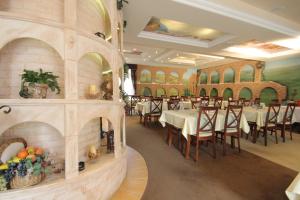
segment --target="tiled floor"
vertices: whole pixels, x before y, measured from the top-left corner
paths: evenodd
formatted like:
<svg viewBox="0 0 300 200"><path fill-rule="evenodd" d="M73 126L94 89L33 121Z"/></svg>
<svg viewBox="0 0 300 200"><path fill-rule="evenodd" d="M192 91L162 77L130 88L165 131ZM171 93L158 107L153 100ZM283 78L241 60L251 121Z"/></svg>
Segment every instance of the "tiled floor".
<svg viewBox="0 0 300 200"><path fill-rule="evenodd" d="M113 196L112 200L137 200L141 199L146 187L148 179L148 170L145 161L141 155L136 151L128 146L128 168L127 175L121 186L117 192Z"/></svg>

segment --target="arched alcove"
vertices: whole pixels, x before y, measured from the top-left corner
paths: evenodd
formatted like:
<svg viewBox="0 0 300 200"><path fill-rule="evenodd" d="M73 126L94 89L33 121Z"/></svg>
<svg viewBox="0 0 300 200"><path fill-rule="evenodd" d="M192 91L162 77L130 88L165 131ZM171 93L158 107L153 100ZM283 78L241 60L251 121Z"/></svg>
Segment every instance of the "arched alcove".
<svg viewBox="0 0 300 200"><path fill-rule="evenodd" d="M223 93L223 98L224 100L228 100L229 98L233 98L233 90L230 88L226 88Z"/></svg>
<svg viewBox="0 0 300 200"><path fill-rule="evenodd" d="M0 78L1 82L0 87L0 98L5 99L14 99L21 98L19 94L21 87L21 78L20 74L22 74L24 69L38 72L41 68L45 72L51 72L59 77L58 79L58 83L61 90L59 94L48 89L47 98L54 99L60 99L64 98L64 62L56 50L43 41L31 38L21 38L12 41L5 45L0 51L1 62L0 63L0 74L3 74Z"/></svg>
<svg viewBox="0 0 300 200"><path fill-rule="evenodd" d="M163 96L161 95L166 95L165 89L161 88L157 88L156 92L156 96L159 97Z"/></svg>
<svg viewBox="0 0 300 200"><path fill-rule="evenodd" d="M246 65L244 66L243 66L240 72L240 82L253 82L254 80L255 73L254 68L252 65Z"/></svg>
<svg viewBox="0 0 300 200"><path fill-rule="evenodd" d="M141 95L146 96L152 96L152 92L150 88L148 87L143 87L141 90Z"/></svg>
<svg viewBox="0 0 300 200"><path fill-rule="evenodd" d="M206 91L203 87L200 91L200 96L202 97L206 96Z"/></svg>
<svg viewBox="0 0 300 200"><path fill-rule="evenodd" d="M244 87L246 88L243 88L241 89L239 94L239 98L245 98L247 100L251 100L252 98L252 94L253 96L251 89Z"/></svg>
<svg viewBox="0 0 300 200"><path fill-rule="evenodd" d="M215 71L214 70L211 74L211 83L214 84L218 84L220 81L220 76L219 72Z"/></svg>
<svg viewBox="0 0 300 200"><path fill-rule="evenodd" d="M155 76L155 82L158 83L165 83L166 81L165 82L166 77L165 76L165 72L161 71L156 71Z"/></svg>
<svg viewBox="0 0 300 200"><path fill-rule="evenodd" d="M177 88L170 88L168 92L169 94L169 96L178 96L179 94L179 92Z"/></svg>
<svg viewBox="0 0 300 200"><path fill-rule="evenodd" d="M218 90L215 88L213 88L210 93L210 97L217 97L218 95Z"/></svg>
<svg viewBox="0 0 300 200"><path fill-rule="evenodd" d="M27 1L15 0L2 0L4 1L0 1L0 11L4 11L9 12L26 15L29 17L31 17L43 19L50 20L58 22L63 23L64 17L64 1L58 0L38 0L40 1L34 0ZM47 9L44 9L46 5Z"/></svg>
<svg viewBox="0 0 300 200"><path fill-rule="evenodd" d="M79 61L78 66L78 76L79 98L82 99L97 99L112 100L113 93L112 89L113 89L113 80L111 67L104 57L98 53L88 53L82 57Z"/></svg>
<svg viewBox="0 0 300 200"><path fill-rule="evenodd" d="M173 84L178 84L179 82L179 74L176 72L171 72L168 77L168 83Z"/></svg>
<svg viewBox="0 0 300 200"><path fill-rule="evenodd" d="M200 81L199 79L200 84L207 84L208 78L208 77L207 73L203 72L201 72L200 77Z"/></svg>
<svg viewBox="0 0 300 200"><path fill-rule="evenodd" d="M261 91L260 96L261 102L263 102L267 105L269 105L272 101L274 99L278 99L278 95L277 91L273 88L269 87L267 87L262 90Z"/></svg>
<svg viewBox="0 0 300 200"><path fill-rule="evenodd" d="M224 83L234 83L235 79L235 71L231 68L229 68L225 70L224 73Z"/></svg>
<svg viewBox="0 0 300 200"><path fill-rule="evenodd" d="M108 10L107 9L104 2L101 0L77 0L77 6L78 10L77 15L77 26L82 30L89 33L94 34L98 32L99 32L105 35L105 39L110 42L111 42L111 22Z"/></svg>
<svg viewBox="0 0 300 200"><path fill-rule="evenodd" d="M143 83L150 83L152 82L152 78L151 71L145 69L141 71L140 78L140 82Z"/></svg>

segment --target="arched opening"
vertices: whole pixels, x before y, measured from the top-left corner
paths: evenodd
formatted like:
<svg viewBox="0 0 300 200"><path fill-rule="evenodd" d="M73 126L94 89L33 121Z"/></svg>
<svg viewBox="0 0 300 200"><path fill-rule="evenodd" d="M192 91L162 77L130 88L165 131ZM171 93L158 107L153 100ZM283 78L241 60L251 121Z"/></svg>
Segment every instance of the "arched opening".
<svg viewBox="0 0 300 200"><path fill-rule="evenodd" d="M220 75L217 71L213 71L211 74L211 83L214 84L218 84L220 81Z"/></svg>
<svg viewBox="0 0 300 200"><path fill-rule="evenodd" d="M217 97L218 95L218 90L215 88L213 88L210 93L210 97Z"/></svg>
<svg viewBox="0 0 300 200"><path fill-rule="evenodd" d="M261 91L260 96L261 102L263 102L267 105L269 105L272 101L274 99L278 99L278 95L277 91L274 88L268 87L266 88L265 88Z"/></svg>
<svg viewBox="0 0 300 200"><path fill-rule="evenodd" d="M87 162L91 160L94 160L98 158L98 156L103 156L106 154L114 153L115 148L114 143L114 128L111 122L107 118L103 117L100 117L92 119L86 123L80 131L78 139L78 155L79 161Z"/></svg>
<svg viewBox="0 0 300 200"><path fill-rule="evenodd" d="M226 88L223 93L223 98L224 100L228 100L229 98L233 98L233 90L229 88Z"/></svg>
<svg viewBox="0 0 300 200"><path fill-rule="evenodd" d="M208 77L207 73L203 72L200 74L200 84L207 84L208 78Z"/></svg>
<svg viewBox="0 0 300 200"><path fill-rule="evenodd" d="M179 83L179 74L176 72L171 72L168 77L168 83L172 84L176 84Z"/></svg>
<svg viewBox="0 0 300 200"><path fill-rule="evenodd" d="M177 88L170 88L169 91L169 96L178 96L179 94L179 92Z"/></svg>
<svg viewBox="0 0 300 200"><path fill-rule="evenodd" d="M105 58L101 55L97 53L87 53L79 60L78 67L78 76L79 98L82 99L95 99L112 100L113 94L113 77L111 68L109 64Z"/></svg>
<svg viewBox="0 0 300 200"><path fill-rule="evenodd" d="M242 88L239 95L240 98L245 98L247 100L251 100L252 98L252 93L251 89L247 88Z"/></svg>
<svg viewBox="0 0 300 200"><path fill-rule="evenodd" d="M156 95L157 97L161 97L162 95L166 95L166 93L164 89L162 88L158 88L156 91Z"/></svg>
<svg viewBox="0 0 300 200"><path fill-rule="evenodd" d="M224 83L234 83L235 79L235 71L231 68L229 68L225 70L224 73Z"/></svg>
<svg viewBox="0 0 300 200"><path fill-rule="evenodd" d="M150 88L148 87L143 87L141 91L141 95L146 96L152 96L152 92Z"/></svg>
<svg viewBox="0 0 300 200"><path fill-rule="evenodd" d="M46 98L51 99L60 99L64 98L64 62L56 50L43 41L31 38L22 38L11 41L7 44L1 49L0 54L1 61L0 64L0 72L3 76L0 77L1 82L0 87L0 98L5 99L17 99L21 97L19 93L22 89L21 75L24 71L24 69L36 72L39 72L41 68L45 72L51 72L58 77L57 79L60 90L59 94L57 90L53 91L48 88ZM28 93L32 93L29 90Z"/></svg>
<svg viewBox="0 0 300 200"><path fill-rule="evenodd" d="M155 80L156 83L165 83L165 72L161 71L156 71Z"/></svg>
<svg viewBox="0 0 300 200"><path fill-rule="evenodd" d="M108 10L106 9L105 5L102 0L77 0L77 6L78 10L77 15L77 24L79 28L79 29L83 30L92 34L98 33L98 32L105 35L105 40L111 42L112 37L111 32L111 22Z"/></svg>
<svg viewBox="0 0 300 200"><path fill-rule="evenodd" d="M253 82L254 80L254 72L255 74L254 67L251 65L246 65L241 69L240 76L240 82Z"/></svg>
<svg viewBox="0 0 300 200"><path fill-rule="evenodd" d="M203 87L200 91L200 95L201 97L206 96L206 91Z"/></svg>
<svg viewBox="0 0 300 200"><path fill-rule="evenodd" d="M141 71L140 78L140 82L143 83L150 83L152 82L151 71L145 69Z"/></svg>

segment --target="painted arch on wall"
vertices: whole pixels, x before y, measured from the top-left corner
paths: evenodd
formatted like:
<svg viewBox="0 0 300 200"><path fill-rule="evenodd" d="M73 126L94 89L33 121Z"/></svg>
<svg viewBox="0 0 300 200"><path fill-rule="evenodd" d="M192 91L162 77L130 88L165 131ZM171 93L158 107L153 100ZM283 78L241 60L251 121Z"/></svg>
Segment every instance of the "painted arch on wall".
<svg viewBox="0 0 300 200"><path fill-rule="evenodd" d="M211 83L214 84L218 84L220 81L220 76L219 72L215 71L214 70L211 74Z"/></svg>
<svg viewBox="0 0 300 200"><path fill-rule="evenodd" d="M165 89L161 88L158 88L156 91L156 95L157 97L161 97L161 96L166 94Z"/></svg>
<svg viewBox="0 0 300 200"><path fill-rule="evenodd" d="M207 84L208 78L208 77L207 73L203 72L200 74L200 84Z"/></svg>
<svg viewBox="0 0 300 200"><path fill-rule="evenodd" d="M240 82L252 82L254 81L255 71L253 66L251 65L244 65L246 66L242 67L240 74Z"/></svg>
<svg viewBox="0 0 300 200"><path fill-rule="evenodd" d="M176 72L171 72L168 77L168 83L172 84L176 84L179 83L179 74Z"/></svg>
<svg viewBox="0 0 300 200"><path fill-rule="evenodd" d="M200 95L201 97L206 96L206 91L203 87L200 91Z"/></svg>
<svg viewBox="0 0 300 200"><path fill-rule="evenodd" d="M242 88L239 94L239 98L245 98L247 100L251 100L253 95L251 89L250 89L246 87L245 87L243 88Z"/></svg>
<svg viewBox="0 0 300 200"><path fill-rule="evenodd" d="M269 87L267 87L263 89L260 94L261 102L263 102L267 105L269 105L273 99L278 99L278 95L277 91L273 88Z"/></svg>
<svg viewBox="0 0 300 200"><path fill-rule="evenodd" d="M231 68L229 68L225 70L224 75L224 83L234 83L235 77L235 71Z"/></svg>
<svg viewBox="0 0 300 200"><path fill-rule="evenodd" d="M218 95L218 90L215 88L213 88L210 93L210 96L213 97L217 97Z"/></svg>
<svg viewBox="0 0 300 200"><path fill-rule="evenodd" d="M158 83L165 83L165 78L166 80L165 76L165 72L161 71L156 71L155 76L155 82Z"/></svg>
<svg viewBox="0 0 300 200"><path fill-rule="evenodd" d="M226 88L223 93L223 98L224 100L228 100L229 98L233 98L233 90L230 88Z"/></svg>
<svg viewBox="0 0 300 200"><path fill-rule="evenodd" d="M177 88L170 88L169 91L169 96L178 96L179 94L179 92Z"/></svg>
<svg viewBox="0 0 300 200"><path fill-rule="evenodd" d="M140 82L143 83L151 83L152 79L151 75L151 71L145 69L141 71L140 78Z"/></svg>
<svg viewBox="0 0 300 200"><path fill-rule="evenodd" d="M141 95L146 96L152 96L152 92L150 88L148 87L143 87L141 91Z"/></svg>

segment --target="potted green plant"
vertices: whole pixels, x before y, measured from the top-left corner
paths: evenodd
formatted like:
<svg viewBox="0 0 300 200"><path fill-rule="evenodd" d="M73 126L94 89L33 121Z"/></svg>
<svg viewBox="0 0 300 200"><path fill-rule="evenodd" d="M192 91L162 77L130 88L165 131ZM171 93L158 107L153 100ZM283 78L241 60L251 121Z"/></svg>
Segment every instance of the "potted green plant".
<svg viewBox="0 0 300 200"><path fill-rule="evenodd" d="M27 70L25 69L22 75L22 79L21 88L19 95L24 98L46 98L47 94L48 88L50 88L52 92L57 92L58 95L60 92L60 88L57 79L60 77L55 75L51 72L43 72L42 68L38 72L31 70Z"/></svg>

